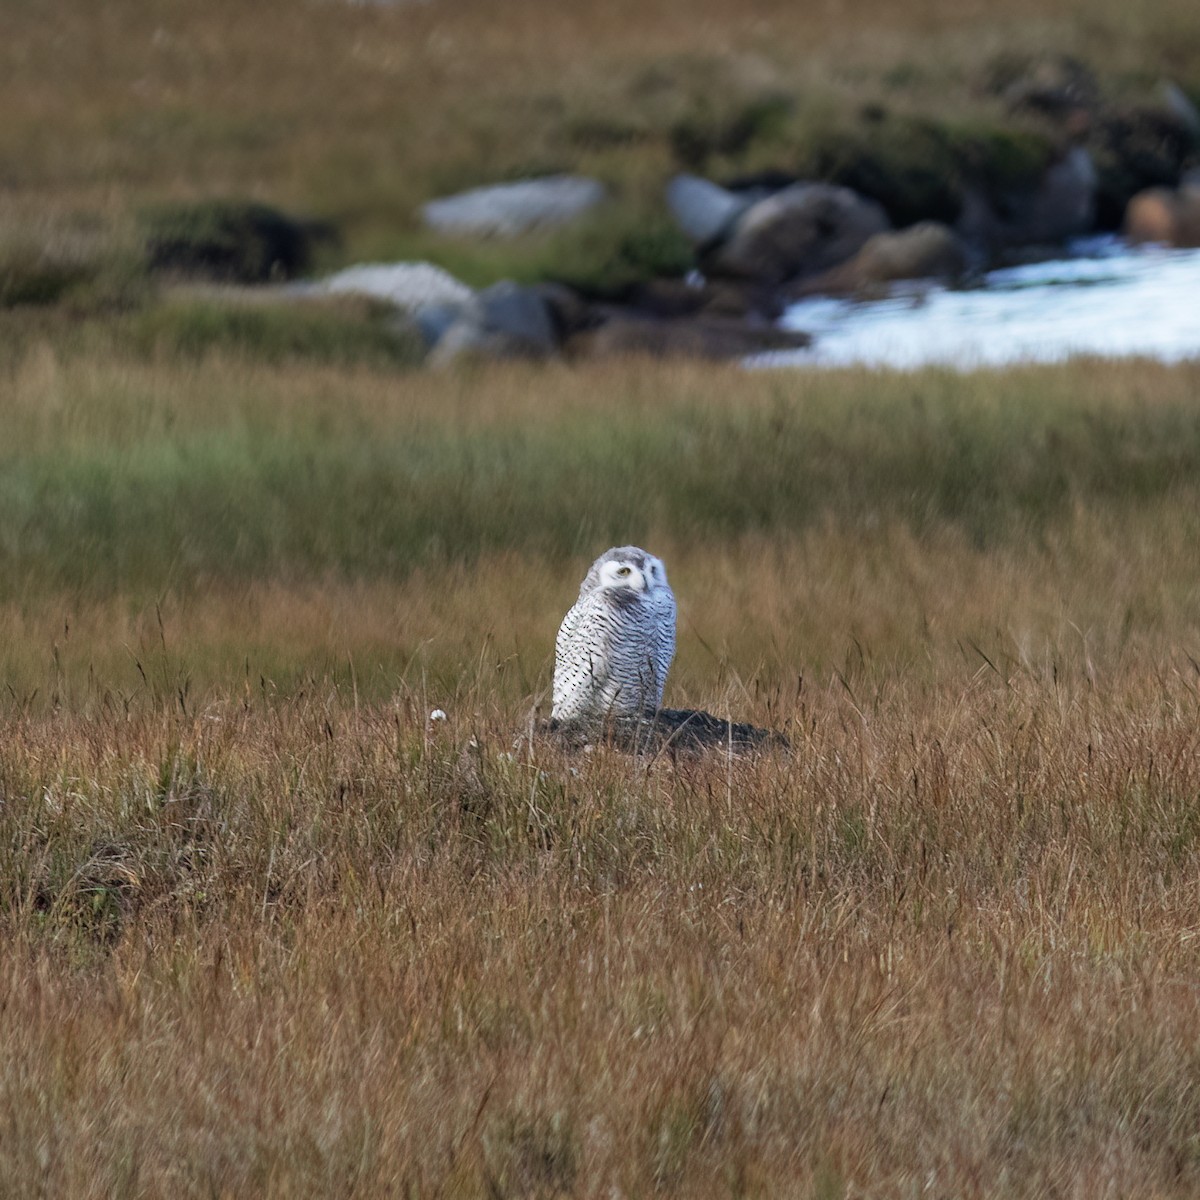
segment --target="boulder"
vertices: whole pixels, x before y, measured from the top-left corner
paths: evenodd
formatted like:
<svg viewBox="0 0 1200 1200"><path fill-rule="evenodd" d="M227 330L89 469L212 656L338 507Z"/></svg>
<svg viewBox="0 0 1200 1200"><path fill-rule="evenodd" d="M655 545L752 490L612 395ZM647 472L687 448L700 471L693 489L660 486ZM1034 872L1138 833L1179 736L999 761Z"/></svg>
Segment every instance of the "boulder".
<svg viewBox="0 0 1200 1200"><path fill-rule="evenodd" d="M697 245L706 245L723 237L754 199L731 191L695 175L681 174L672 179L667 188L666 195L668 206L683 232Z"/></svg>
<svg viewBox="0 0 1200 1200"><path fill-rule="evenodd" d="M990 197L975 189L967 190L956 230L968 242L991 250L1029 244L1053 244L1087 233L1094 227L1098 174L1087 148L1078 145L1072 147L1043 173L1036 185L998 197Z"/></svg>
<svg viewBox="0 0 1200 1200"><path fill-rule="evenodd" d="M1200 247L1200 184L1187 183L1178 189L1154 188L1141 192L1130 201L1125 218L1125 234L1131 242L1153 242L1175 247Z"/></svg>
<svg viewBox="0 0 1200 1200"><path fill-rule="evenodd" d="M513 237L532 230L560 226L571 222L602 202L606 196L606 189L599 181L583 176L558 175L480 188L431 201L423 206L422 217L427 226L439 233L487 237Z"/></svg>
<svg viewBox="0 0 1200 1200"><path fill-rule="evenodd" d="M738 359L773 350L801 349L811 344L810 335L728 317L699 315L672 319L660 319L624 311L614 311L596 328L572 338L567 345L568 352L578 357L591 358L634 355L657 357L690 357L717 360Z"/></svg>
<svg viewBox="0 0 1200 1200"><path fill-rule="evenodd" d="M951 283L959 279L967 270L968 256L964 243L949 227L939 222L925 221L896 232L886 232L874 235L853 258L818 275L801 280L787 291L794 297L821 294L858 294L869 293L893 281L912 279L935 279Z"/></svg>
<svg viewBox="0 0 1200 1200"><path fill-rule="evenodd" d="M753 205L738 218L727 240L714 251L706 265L709 273L750 279L773 285L828 269L857 253L870 237L889 228L889 222L882 206L846 188L822 183L797 183Z"/></svg>
<svg viewBox="0 0 1200 1200"><path fill-rule="evenodd" d="M556 355L559 345L558 329L549 302L537 289L503 281L481 292L461 310L458 316L441 334L429 357L430 366L444 366L463 358L501 359L520 358L543 359Z"/></svg>
<svg viewBox="0 0 1200 1200"><path fill-rule="evenodd" d="M537 289L516 284L510 281L502 281L478 293L477 302L484 327L490 332L501 334L539 356L551 354L557 349L557 338L553 315L546 299Z"/></svg>

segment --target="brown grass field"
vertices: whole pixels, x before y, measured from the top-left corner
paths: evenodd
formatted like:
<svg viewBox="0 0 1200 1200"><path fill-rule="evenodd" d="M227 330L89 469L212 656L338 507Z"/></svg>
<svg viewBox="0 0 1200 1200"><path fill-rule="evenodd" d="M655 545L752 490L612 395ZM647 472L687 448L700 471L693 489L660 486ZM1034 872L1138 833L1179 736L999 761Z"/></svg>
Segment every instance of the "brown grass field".
<svg viewBox="0 0 1200 1200"><path fill-rule="evenodd" d="M1200 366L1089 363L979 374L762 371L638 362L424 374L404 367L404 348L341 310L286 320L161 299L124 261L143 205L236 193L335 221L344 258L431 253L475 279L577 255L594 266L610 241L505 249L432 245L413 222L418 203L447 189L547 168L596 171L640 224L660 201L680 124L712 129L782 93L792 122L718 167L755 169L862 105L988 124L999 102L979 84L1000 56L1069 51L1136 96L1168 77L1200 89L1200 8L1191 0L785 2L465 0L389 5L219 0L3 0L0 25L0 1197L916 1197L1192 1198L1200 1179ZM596 553L632 540L664 556L680 603L679 648L665 700L783 729L793 749L750 758L569 754L522 734L547 699L555 629ZM57 304L3 307L11 278L96 259L96 277Z"/></svg>
<svg viewBox="0 0 1200 1200"><path fill-rule="evenodd" d="M1200 1187L1200 575L1197 368L1099 364L973 375L778 374L641 364L437 376L210 358L179 364L41 343L4 377L4 577L0 619L0 1006L0 1184L8 1195L881 1196L1190 1196ZM680 650L666 698L786 729L791 756L631 759L610 751L574 757L516 737L548 685L553 633L591 556L614 538L611 521L665 555L681 603ZM426 505L414 474L404 500L425 522L415 533L392 508L373 455L411 473L410 451L445 502ZM545 475L571 508L564 518L538 491ZM178 536L172 561L138 554ZM300 510L307 539L288 540L290 510Z"/></svg>

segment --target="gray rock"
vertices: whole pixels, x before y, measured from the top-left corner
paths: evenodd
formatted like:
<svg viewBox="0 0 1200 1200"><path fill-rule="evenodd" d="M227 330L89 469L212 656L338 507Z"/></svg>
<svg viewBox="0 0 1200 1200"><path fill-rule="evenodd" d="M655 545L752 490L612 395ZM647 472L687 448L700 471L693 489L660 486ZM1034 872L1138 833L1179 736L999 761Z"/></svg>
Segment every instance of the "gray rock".
<svg viewBox="0 0 1200 1200"><path fill-rule="evenodd" d="M581 176L559 175L480 188L427 202L422 209L422 217L427 226L440 233L489 237L513 237L534 229L559 226L571 222L603 201L607 191L599 181Z"/></svg>
<svg viewBox="0 0 1200 1200"><path fill-rule="evenodd" d="M538 290L503 281L479 293L470 304L464 306L438 339L429 359L431 365L443 366L466 357L479 359L548 358L557 353L559 340L557 328L549 302Z"/></svg>
<svg viewBox="0 0 1200 1200"><path fill-rule="evenodd" d="M870 237L891 227L883 207L847 188L821 183L798 183L756 203L739 217L727 241L716 250L707 264L709 273L752 279L771 285L828 269L856 254Z"/></svg>
<svg viewBox="0 0 1200 1200"><path fill-rule="evenodd" d="M964 242L947 226L937 221L924 221L899 231L876 234L870 238L853 258L820 274L800 280L789 292L794 297L821 294L858 294L869 293L894 281L912 279L936 279L949 282L960 279L969 264Z"/></svg>
<svg viewBox="0 0 1200 1200"><path fill-rule="evenodd" d="M503 280L479 293L477 300L484 328L490 332L499 334L533 354L541 356L553 353L557 348L555 323L548 302L538 290Z"/></svg>
<svg viewBox="0 0 1200 1200"><path fill-rule="evenodd" d="M681 174L671 180L666 191L667 203L680 228L696 244L705 245L723 237L742 214L753 202L753 198L735 193L697 176Z"/></svg>

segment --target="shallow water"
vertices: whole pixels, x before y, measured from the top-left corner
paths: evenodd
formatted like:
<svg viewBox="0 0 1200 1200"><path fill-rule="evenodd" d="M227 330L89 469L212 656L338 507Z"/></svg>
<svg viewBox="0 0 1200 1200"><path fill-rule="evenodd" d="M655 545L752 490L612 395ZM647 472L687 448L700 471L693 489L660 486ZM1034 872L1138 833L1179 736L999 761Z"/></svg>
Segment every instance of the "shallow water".
<svg viewBox="0 0 1200 1200"><path fill-rule="evenodd" d="M864 302L825 298L807 299L790 307L781 324L814 334L813 347L755 357L753 366L860 365L911 369L936 363L962 369L1030 362L1058 362L1077 355L1117 357L1144 356L1168 362L1200 357L1200 250L1170 250L1154 247L1132 248L1111 237L1077 242L1068 248L1069 258L989 272L976 289L952 290L934 285L907 285L888 299Z"/></svg>

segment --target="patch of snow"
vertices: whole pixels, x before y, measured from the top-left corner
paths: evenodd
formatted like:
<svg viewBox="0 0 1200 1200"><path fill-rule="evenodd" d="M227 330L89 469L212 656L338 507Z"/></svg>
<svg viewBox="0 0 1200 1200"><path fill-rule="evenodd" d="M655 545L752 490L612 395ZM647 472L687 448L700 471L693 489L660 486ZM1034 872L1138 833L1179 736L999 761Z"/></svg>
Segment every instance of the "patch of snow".
<svg viewBox="0 0 1200 1200"><path fill-rule="evenodd" d="M962 369L1032 362L1058 362L1080 354L1107 357L1147 356L1169 363L1200 357L1200 251L1126 246L1116 238L1092 238L1072 245L1072 257L992 271L977 288L956 291L930 285L909 285L883 300L864 302L826 298L807 299L791 306L782 320L784 327L814 334L811 348L755 356L751 366L862 366L910 369L939 364Z"/></svg>

